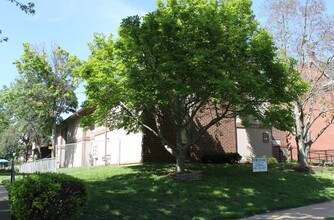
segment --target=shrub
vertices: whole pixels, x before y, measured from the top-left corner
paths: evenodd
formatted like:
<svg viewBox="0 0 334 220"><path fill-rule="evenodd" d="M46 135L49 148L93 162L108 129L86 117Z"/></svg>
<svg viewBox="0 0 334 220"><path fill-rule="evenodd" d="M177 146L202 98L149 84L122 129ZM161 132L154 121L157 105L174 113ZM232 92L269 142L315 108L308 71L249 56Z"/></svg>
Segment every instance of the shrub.
<svg viewBox="0 0 334 220"><path fill-rule="evenodd" d="M86 203L87 199L87 191L83 181L66 174L52 173L35 173L18 180L11 185L9 192L9 201L12 214L18 219L68 219L76 215Z"/></svg>
<svg viewBox="0 0 334 220"><path fill-rule="evenodd" d="M265 157L267 160L267 164L278 164L278 162L276 158L272 157Z"/></svg>
<svg viewBox="0 0 334 220"><path fill-rule="evenodd" d="M233 153L215 152L210 152L203 156L202 161L204 163L224 163L233 164L237 163L241 160L241 156L237 153Z"/></svg>

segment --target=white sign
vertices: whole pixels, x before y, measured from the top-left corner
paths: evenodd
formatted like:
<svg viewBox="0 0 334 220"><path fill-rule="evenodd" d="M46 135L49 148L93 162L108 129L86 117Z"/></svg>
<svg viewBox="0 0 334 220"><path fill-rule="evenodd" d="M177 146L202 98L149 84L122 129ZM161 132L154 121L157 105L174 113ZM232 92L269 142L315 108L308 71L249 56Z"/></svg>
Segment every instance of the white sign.
<svg viewBox="0 0 334 220"><path fill-rule="evenodd" d="M253 167L252 165L253 169L253 172L266 172L268 171L267 166L267 162L266 158L253 158L252 161Z"/></svg>

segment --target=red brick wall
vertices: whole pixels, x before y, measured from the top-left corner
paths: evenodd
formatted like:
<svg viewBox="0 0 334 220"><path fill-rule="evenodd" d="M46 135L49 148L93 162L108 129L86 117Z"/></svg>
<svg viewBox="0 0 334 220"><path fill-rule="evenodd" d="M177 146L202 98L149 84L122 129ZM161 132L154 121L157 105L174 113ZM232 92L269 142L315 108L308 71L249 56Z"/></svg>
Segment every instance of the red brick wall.
<svg viewBox="0 0 334 220"><path fill-rule="evenodd" d="M161 141L147 130L145 129L144 134L143 132L142 149L142 162L175 162L175 160L173 156L167 151L161 143Z"/></svg>
<svg viewBox="0 0 334 220"><path fill-rule="evenodd" d="M150 131L148 129L144 129L143 131L142 148L142 162L175 162L175 160L173 156L168 152L162 144L161 140L157 137ZM174 126L170 123L168 123L168 119L164 120L164 124L162 126L165 134L169 134L165 137L169 142L175 143ZM146 120L146 124L153 128L157 128L154 125L154 121L152 117L148 117Z"/></svg>
<svg viewBox="0 0 334 220"><path fill-rule="evenodd" d="M334 124L331 124L325 131L312 145L310 150L315 151L330 150L334 148ZM311 76L313 79L318 79L319 76L324 73L322 69L318 69L320 65L319 64L320 62L316 59L316 54L312 53L310 54L311 62L311 69L306 69L300 71L304 80L309 82ZM314 110L312 114L312 120L319 114L319 110L323 107L323 103L324 101L328 103L333 103L334 96L332 91L325 91L315 97ZM315 138L319 131L323 129L326 125L329 118L327 118L325 114L323 117L319 117L313 124L311 127L311 133L312 139ZM291 146L292 156L294 160L298 160L298 153L297 144L294 136L291 133ZM328 78L324 77L319 80L322 82ZM309 112L305 111L304 113L305 115ZM328 117L332 114L327 114ZM310 66L304 65L308 68ZM304 109L307 110L308 106ZM328 106L330 108L334 106Z"/></svg>
<svg viewBox="0 0 334 220"><path fill-rule="evenodd" d="M199 162L204 155L208 152L216 151L231 152L236 152L236 137L235 118L231 119L225 119L221 121L219 125L215 125L212 127L200 137L192 147L191 145L189 152L187 160L194 162ZM163 147L160 140L154 135L149 131L145 128L144 132L142 144L143 144L142 157L143 162L174 162L175 160L173 156ZM173 143L175 143L175 130L171 124L166 122L163 126L167 139ZM197 121L194 125L193 135L195 135L201 125L207 124L210 118L206 116ZM146 123L151 125L154 124L152 119Z"/></svg>
<svg viewBox="0 0 334 220"><path fill-rule="evenodd" d="M192 161L200 161L201 159L206 153L214 151L227 152L236 152L236 135L235 118L231 119L226 119L222 120L219 124L213 126L206 132L204 134L195 144L196 145L191 146L191 150L190 153ZM201 124L203 125L207 123L210 118L201 118Z"/></svg>

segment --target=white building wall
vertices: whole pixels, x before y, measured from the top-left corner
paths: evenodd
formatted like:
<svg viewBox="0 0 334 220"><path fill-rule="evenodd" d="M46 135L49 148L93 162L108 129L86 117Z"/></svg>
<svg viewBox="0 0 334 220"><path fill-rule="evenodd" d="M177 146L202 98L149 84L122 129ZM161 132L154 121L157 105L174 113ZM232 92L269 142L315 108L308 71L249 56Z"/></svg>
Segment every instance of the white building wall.
<svg viewBox="0 0 334 220"><path fill-rule="evenodd" d="M107 131L107 136L105 132L106 128L101 129L90 132L91 137L86 136L85 139L91 139L86 141L81 137L79 142L62 145L58 145L58 149L59 167L79 167L113 165L117 165L135 163L141 162L142 144L142 133L131 133L129 134L124 130ZM78 140L78 135L75 136ZM89 131L85 134L88 135Z"/></svg>
<svg viewBox="0 0 334 220"><path fill-rule="evenodd" d="M127 134L126 130L116 130L108 133L108 140L110 140L109 145L110 143L110 151L111 155L114 160L110 162L113 164L119 163L120 164L134 163L138 163L141 162L142 146L142 133L133 133Z"/></svg>
<svg viewBox="0 0 334 220"><path fill-rule="evenodd" d="M82 162L82 142L77 144L76 144L74 148L73 164L74 167L80 167Z"/></svg>
<svg viewBox="0 0 334 220"><path fill-rule="evenodd" d="M62 136L58 133L58 142L57 151L58 163L60 167L70 167L114 165L137 163L141 162L142 144L142 133L132 133L128 134L124 129L110 131L103 126L96 126L92 125L89 129L80 128L80 121L83 116L79 114L74 114L67 119L66 124L67 127L62 131ZM79 110L78 113L84 113L84 110Z"/></svg>
<svg viewBox="0 0 334 220"><path fill-rule="evenodd" d="M96 161L95 165L113 165L134 163L138 163L141 161L142 141L142 133L133 133L127 134L126 130L115 130L113 131L108 131L107 134L99 132L95 137L93 141L96 151ZM104 139L107 137L107 140Z"/></svg>
<svg viewBox="0 0 334 220"><path fill-rule="evenodd" d="M256 128L237 128L237 151L242 157L242 161L245 162L250 162L252 157L259 157L266 156L271 157L273 156L272 147L272 136L271 131L270 129ZM268 140L264 140L263 135L265 134L269 135L268 136Z"/></svg>

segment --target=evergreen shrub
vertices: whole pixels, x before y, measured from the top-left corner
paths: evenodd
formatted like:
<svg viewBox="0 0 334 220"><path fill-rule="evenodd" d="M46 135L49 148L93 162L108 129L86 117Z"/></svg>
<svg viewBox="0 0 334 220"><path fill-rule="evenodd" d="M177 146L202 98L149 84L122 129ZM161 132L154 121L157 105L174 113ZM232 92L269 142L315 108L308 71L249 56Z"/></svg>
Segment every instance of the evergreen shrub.
<svg viewBox="0 0 334 220"><path fill-rule="evenodd" d="M278 162L276 158L274 157L265 157L267 160L267 164L271 165L272 164L278 164Z"/></svg>
<svg viewBox="0 0 334 220"><path fill-rule="evenodd" d="M82 180L76 178L63 173L33 173L35 174L28 175L11 184L9 191L9 202L12 213L17 219L24 220L32 219L36 220L43 219L69 219L77 215L85 205L87 200L87 190L85 185Z"/></svg>
<svg viewBox="0 0 334 220"><path fill-rule="evenodd" d="M202 158L202 162L205 163L224 163L233 164L238 163L241 159L242 158L239 153L234 153L228 152L230 153L220 152L212 152L205 154Z"/></svg>

